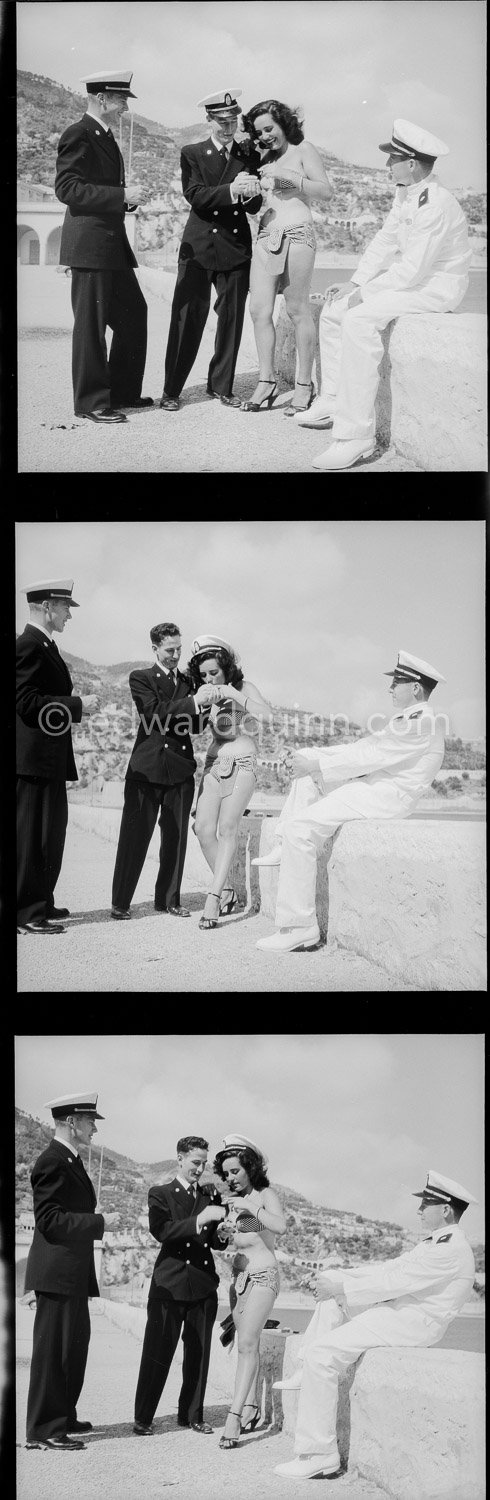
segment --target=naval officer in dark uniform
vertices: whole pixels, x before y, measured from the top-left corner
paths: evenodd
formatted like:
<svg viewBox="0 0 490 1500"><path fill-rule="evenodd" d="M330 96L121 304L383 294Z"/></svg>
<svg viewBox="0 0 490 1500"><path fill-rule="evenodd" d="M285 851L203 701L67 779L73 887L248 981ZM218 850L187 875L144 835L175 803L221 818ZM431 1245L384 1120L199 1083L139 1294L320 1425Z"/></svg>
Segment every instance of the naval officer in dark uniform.
<svg viewBox="0 0 490 1500"><path fill-rule="evenodd" d="M89 1297L100 1296L94 1266L94 1241L102 1239L105 1226L118 1224L119 1213L98 1213L94 1188L79 1154L79 1146L88 1147L97 1128L95 1121L103 1118L97 1111L97 1093L71 1093L47 1103L55 1123L55 1137L37 1159L31 1175L35 1221L34 1234L26 1265L25 1290L37 1293L27 1411L27 1447L68 1451L86 1447L81 1435L92 1429L92 1422L77 1419L77 1403L83 1386L90 1336Z"/></svg>
<svg viewBox="0 0 490 1500"><path fill-rule="evenodd" d="M179 627L172 622L162 622L149 631L155 659L154 667L132 671L129 677L130 690L141 720L126 774L124 802L112 888L112 918L128 920L130 904L141 873L158 815L161 833L159 870L155 887L155 908L182 918L191 914L180 903L180 889L187 842L188 822L193 800L195 763L189 733L200 734L206 725L209 715L202 711L218 699L218 690L205 683L194 693L189 679L177 670L182 648Z"/></svg>
<svg viewBox="0 0 490 1500"><path fill-rule="evenodd" d="M206 119L211 126L211 135L206 141L184 146L181 153L182 189L191 209L181 242L165 362L165 384L160 406L167 410L178 410L180 394L197 356L209 310L212 285L216 291L217 328L214 351L208 370L207 393L227 405L242 405L233 395L233 383L243 324L249 282L252 245L247 213L256 214L261 207L260 184L256 174L260 159L258 152L245 159L234 140L239 112L237 100L242 91L236 89L212 94L199 102L206 110Z"/></svg>
<svg viewBox="0 0 490 1500"><path fill-rule="evenodd" d="M136 1393L134 1430L137 1435L151 1435L153 1418L163 1391L182 1329L183 1351L182 1384L178 1404L178 1424L208 1435L214 1430L202 1417L213 1326L216 1318L218 1281L211 1248L223 1248L217 1237L217 1225L227 1216L219 1195L212 1182L201 1188L200 1179L207 1160L208 1143L199 1136L186 1136L177 1141L178 1173L170 1183L149 1188L149 1229L162 1247L155 1264L149 1291L147 1321Z"/></svg>
<svg viewBox="0 0 490 1500"><path fill-rule="evenodd" d="M89 75L84 80L88 96L87 110L81 119L62 133L58 147L55 184L56 195L67 207L61 236L60 263L71 267L71 292L74 317L72 364L75 415L105 424L128 420L121 408L152 406L152 400L141 396L147 344L147 305L134 272L137 262L126 235L124 214L137 208L141 193L139 186L125 187L124 160L112 131L128 108L127 99L135 97L130 88L132 72L122 70ZM110 354L107 359L106 338L107 325L113 332Z"/></svg>
<svg viewBox="0 0 490 1500"><path fill-rule="evenodd" d="M42 935L64 932L62 918L69 915L68 909L55 907L54 890L61 870L68 815L66 781L76 781L78 777L73 751L71 725L97 710L99 702L96 694L74 695L71 676L53 638L53 632L62 632L73 607L79 607L72 597L73 579L39 580L24 590L30 610L30 620L16 641L17 850L17 912L18 932Z"/></svg>

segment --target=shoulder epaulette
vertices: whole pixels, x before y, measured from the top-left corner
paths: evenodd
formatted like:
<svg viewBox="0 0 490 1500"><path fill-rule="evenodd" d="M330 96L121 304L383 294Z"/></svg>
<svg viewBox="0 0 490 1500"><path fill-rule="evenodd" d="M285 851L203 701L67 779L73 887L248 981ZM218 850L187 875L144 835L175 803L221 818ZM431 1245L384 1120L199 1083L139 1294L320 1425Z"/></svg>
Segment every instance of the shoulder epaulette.
<svg viewBox="0 0 490 1500"><path fill-rule="evenodd" d="M428 201L429 192L427 187L420 195L418 201L418 207L425 205Z"/></svg>
<svg viewBox="0 0 490 1500"><path fill-rule="evenodd" d="M438 1244L447 1242L451 1240L453 1234L449 1233L438 1238L436 1242Z"/></svg>

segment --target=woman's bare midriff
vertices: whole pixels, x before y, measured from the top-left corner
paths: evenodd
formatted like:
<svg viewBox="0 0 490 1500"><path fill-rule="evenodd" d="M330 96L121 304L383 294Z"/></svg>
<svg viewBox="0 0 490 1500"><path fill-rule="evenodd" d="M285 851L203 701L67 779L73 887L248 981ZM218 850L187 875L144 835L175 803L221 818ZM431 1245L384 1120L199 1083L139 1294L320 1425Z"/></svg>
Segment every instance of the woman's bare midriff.
<svg viewBox="0 0 490 1500"><path fill-rule="evenodd" d="M271 192L267 194L267 205L265 211L260 219L260 228L298 225L312 222L312 216L308 201L295 189L288 189L278 194ZM290 147L282 157L278 159L277 165L287 173L288 166L293 172L301 172L301 152L298 147ZM269 169L273 172L275 163L271 163ZM267 173L267 163L263 170Z"/></svg>

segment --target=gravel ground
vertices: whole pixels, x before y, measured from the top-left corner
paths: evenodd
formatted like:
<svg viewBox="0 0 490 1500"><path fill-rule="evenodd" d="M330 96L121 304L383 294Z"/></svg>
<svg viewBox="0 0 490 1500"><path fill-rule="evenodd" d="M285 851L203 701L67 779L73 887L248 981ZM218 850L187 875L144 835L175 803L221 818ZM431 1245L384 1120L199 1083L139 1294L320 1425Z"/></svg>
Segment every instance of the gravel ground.
<svg viewBox="0 0 490 1500"><path fill-rule="evenodd" d="M269 918L244 911L222 918L217 929L200 932L198 924L204 903L204 891L184 877L181 902L193 912L186 921L156 913L153 905L157 860L149 853L134 897L131 922L115 922L110 915L110 896L115 856L115 844L75 826L69 819L63 867L56 893L57 902L71 911L65 933L45 940L29 934L18 938L18 993L54 992L180 992L224 994L262 992L367 992L414 990L413 986L396 984L377 966L354 954L325 946L315 951L274 956L256 949L257 940L275 930Z"/></svg>
<svg viewBox="0 0 490 1500"><path fill-rule="evenodd" d="M140 412L128 412L128 423L105 428L74 416L72 403L70 279L53 268L19 268L19 472L144 472L277 473L306 472L321 485L326 477L311 468L311 459L331 443L331 433L298 428L293 419L285 420L281 409L291 397L283 382L274 410L253 414L225 408L205 395L205 384L214 342L216 318L211 310L199 352L177 413L164 412L157 406ZM148 352L143 392L159 402L163 386L164 359L170 315L171 277L162 288L152 268L141 268L138 274L149 306ZM242 400L250 399L257 380L257 363L251 323L247 318L237 365L235 392ZM422 472L390 447L346 472Z"/></svg>
<svg viewBox="0 0 490 1500"><path fill-rule="evenodd" d="M159 1500L164 1488L172 1487L177 1500L257 1500L273 1499L305 1500L305 1481L285 1480L273 1473L275 1464L289 1460L293 1455L292 1437L272 1427L259 1427L255 1434L241 1438L239 1449L221 1453L218 1444L231 1398L235 1364L234 1354L230 1359L214 1335L206 1397L205 1418L216 1428L214 1436L203 1436L177 1428L176 1410L180 1381L178 1350L159 1406L155 1436L142 1440L133 1435L133 1404L141 1352L140 1339L115 1327L93 1299L90 1304L92 1332L85 1382L78 1410L80 1420L91 1420L95 1427L85 1449L68 1454L25 1449L25 1420L34 1316L30 1309L17 1303L17 1500L117 1500ZM338 1478L315 1480L314 1493L318 1500L382 1500L381 1490L348 1470Z"/></svg>

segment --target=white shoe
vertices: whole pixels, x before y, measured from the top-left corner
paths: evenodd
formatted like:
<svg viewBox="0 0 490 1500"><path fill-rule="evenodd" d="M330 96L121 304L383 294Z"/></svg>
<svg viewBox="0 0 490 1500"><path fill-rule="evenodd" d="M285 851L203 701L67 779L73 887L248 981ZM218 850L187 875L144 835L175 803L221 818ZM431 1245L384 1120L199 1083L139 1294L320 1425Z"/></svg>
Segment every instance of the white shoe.
<svg viewBox="0 0 490 1500"><path fill-rule="evenodd" d="M299 1389L301 1385L302 1374L302 1370L298 1369L291 1377L279 1381L273 1382L273 1389L290 1390Z"/></svg>
<svg viewBox="0 0 490 1500"><path fill-rule="evenodd" d="M289 952L296 950L311 949L320 944L320 931L316 924L308 928L295 927L281 929L269 937L259 940L256 945L260 949L272 952Z"/></svg>
<svg viewBox="0 0 490 1500"><path fill-rule="evenodd" d="M296 413L294 419L297 424L301 426L316 428L324 428L332 425L333 421L333 416L325 402L321 397L316 399L308 410L304 411L300 411Z"/></svg>
<svg viewBox="0 0 490 1500"><path fill-rule="evenodd" d="M257 857L251 860L252 865L265 866L276 866L280 865L282 853L282 846L278 844L269 851L269 853L261 857Z"/></svg>
<svg viewBox="0 0 490 1500"><path fill-rule="evenodd" d="M358 440L336 440L322 453L312 460L312 467L324 471L333 471L345 469L351 467L357 460L370 457L374 452L374 445Z"/></svg>
<svg viewBox="0 0 490 1500"><path fill-rule="evenodd" d="M327 1476L337 1472L340 1467L340 1459L320 1454L313 1454L302 1457L298 1457L291 1461L275 1466L274 1472L286 1477L297 1478L306 1478L320 1475Z"/></svg>

